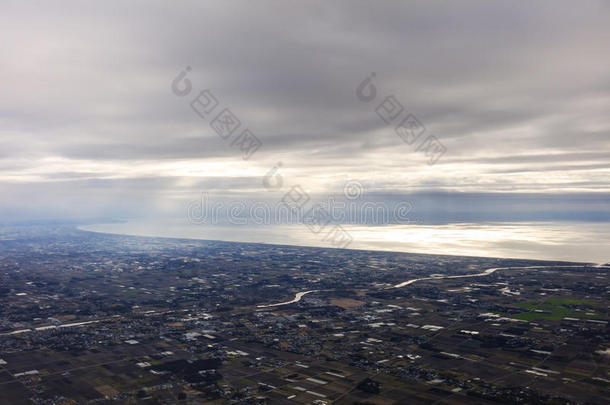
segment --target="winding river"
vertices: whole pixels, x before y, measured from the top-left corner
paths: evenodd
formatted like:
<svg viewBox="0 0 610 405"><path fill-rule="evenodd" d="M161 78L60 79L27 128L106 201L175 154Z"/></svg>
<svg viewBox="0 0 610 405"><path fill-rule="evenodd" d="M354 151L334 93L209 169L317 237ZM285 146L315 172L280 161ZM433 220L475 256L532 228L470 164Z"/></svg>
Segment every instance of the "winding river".
<svg viewBox="0 0 610 405"><path fill-rule="evenodd" d="M499 267L488 269L480 273L460 275L452 275L416 278L408 280L388 288L401 288L419 281L428 280L453 279L460 278L481 277L490 275L497 271L502 270L532 269L555 268L588 267L585 263L580 265L558 265L536 266ZM282 306L292 304L300 301L302 297L310 293L316 292L321 290L309 290L311 291L298 292L293 300L279 303L262 305L258 305L257 308L265 308ZM587 264L590 266L600 268L608 268L608 266L601 264L594 265L592 264Z"/></svg>
<svg viewBox="0 0 610 405"><path fill-rule="evenodd" d="M263 305L258 305L257 308L264 308L281 306L290 304L295 303L301 300L302 297L310 293L316 292L320 290L309 290L311 291L298 292L293 300L279 303Z"/></svg>
<svg viewBox="0 0 610 405"><path fill-rule="evenodd" d="M411 284L419 281L428 280L451 279L458 278L462 278L477 277L486 276L492 274L496 271L500 270L517 269L531 269L549 267L579 267L577 266L523 266L521 267L505 267L491 268L486 270L481 273L460 275L455 275L439 276L418 278L409 280L395 285L390 288L400 288Z"/></svg>

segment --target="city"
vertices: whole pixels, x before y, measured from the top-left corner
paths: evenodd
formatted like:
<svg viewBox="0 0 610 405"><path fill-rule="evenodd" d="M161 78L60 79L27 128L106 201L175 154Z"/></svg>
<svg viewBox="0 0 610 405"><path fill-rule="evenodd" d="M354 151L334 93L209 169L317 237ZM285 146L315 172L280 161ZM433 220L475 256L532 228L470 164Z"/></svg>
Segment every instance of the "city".
<svg viewBox="0 0 610 405"><path fill-rule="evenodd" d="M609 395L608 266L597 267L589 264L397 253L124 236L84 232L68 226L29 226L4 229L0 243L0 336L1 404L166 403L391 404L408 397L410 403L444 403L603 404ZM486 274L481 270L503 268ZM400 287L413 278L423 278Z"/></svg>

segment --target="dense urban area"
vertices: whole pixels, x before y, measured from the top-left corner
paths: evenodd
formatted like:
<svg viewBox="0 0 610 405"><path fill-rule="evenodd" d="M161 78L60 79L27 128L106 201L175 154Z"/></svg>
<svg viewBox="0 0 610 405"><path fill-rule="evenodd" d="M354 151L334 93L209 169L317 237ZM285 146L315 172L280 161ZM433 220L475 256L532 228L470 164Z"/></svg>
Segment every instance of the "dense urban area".
<svg viewBox="0 0 610 405"><path fill-rule="evenodd" d="M33 225L0 229L0 404L380 404L606 404L610 394L610 341L608 331L608 265L434 255L125 236L94 233L63 225Z"/></svg>

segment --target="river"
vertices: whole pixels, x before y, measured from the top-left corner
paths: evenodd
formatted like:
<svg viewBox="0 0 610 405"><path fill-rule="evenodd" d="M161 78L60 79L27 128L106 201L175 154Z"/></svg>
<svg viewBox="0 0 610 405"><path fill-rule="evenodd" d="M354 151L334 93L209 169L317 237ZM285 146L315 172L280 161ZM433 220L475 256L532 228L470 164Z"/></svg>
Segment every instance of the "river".
<svg viewBox="0 0 610 405"><path fill-rule="evenodd" d="M425 277L412 279L402 282L389 288L401 288L419 281L428 280L453 279L460 278L481 277L490 275L497 271L502 270L532 269L551 268L561 268L582 267L587 265L583 264L581 265L561 265L539 266L502 267L492 268L486 270L480 273L460 275L451 275L443 276ZM321 290L309 290L311 291L298 292L293 300L289 301L272 304L260 305L256 306L259 308L265 308L282 306L292 304L300 301L302 297L310 293L319 291ZM610 268L609 266L598 264L597 265L590 265L599 268Z"/></svg>

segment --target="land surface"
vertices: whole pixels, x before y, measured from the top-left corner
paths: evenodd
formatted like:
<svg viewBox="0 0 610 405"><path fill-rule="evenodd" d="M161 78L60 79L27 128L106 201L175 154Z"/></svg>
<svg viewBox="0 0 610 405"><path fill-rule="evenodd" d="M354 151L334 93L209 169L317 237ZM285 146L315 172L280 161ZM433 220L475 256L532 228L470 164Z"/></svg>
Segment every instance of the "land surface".
<svg viewBox="0 0 610 405"><path fill-rule="evenodd" d="M0 231L0 404L198 404L416 404L443 403L603 404L610 397L608 267L579 263L448 256L124 236L93 233L59 225L49 226L4 227Z"/></svg>

